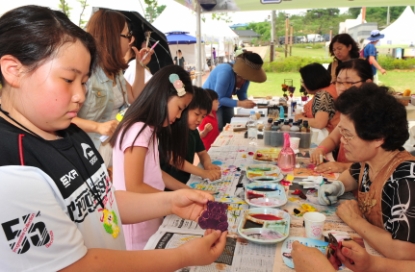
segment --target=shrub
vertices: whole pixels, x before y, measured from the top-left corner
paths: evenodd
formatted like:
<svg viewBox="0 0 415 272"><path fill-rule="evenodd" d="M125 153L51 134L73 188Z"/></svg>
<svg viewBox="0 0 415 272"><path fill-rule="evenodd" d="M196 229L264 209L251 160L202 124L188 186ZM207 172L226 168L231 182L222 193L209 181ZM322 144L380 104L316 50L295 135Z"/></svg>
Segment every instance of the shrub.
<svg viewBox="0 0 415 272"><path fill-rule="evenodd" d="M325 58L327 59L308 58L292 56L287 58L281 59L277 59L276 61L272 62L268 62L264 63L263 67L266 72L298 72L300 68L311 63L317 62L318 63L330 63L332 59Z"/></svg>
<svg viewBox="0 0 415 272"><path fill-rule="evenodd" d="M415 59L413 58L401 59L397 59L390 56L379 56L378 59L379 64L385 69L387 70L402 69L414 69L415 67Z"/></svg>

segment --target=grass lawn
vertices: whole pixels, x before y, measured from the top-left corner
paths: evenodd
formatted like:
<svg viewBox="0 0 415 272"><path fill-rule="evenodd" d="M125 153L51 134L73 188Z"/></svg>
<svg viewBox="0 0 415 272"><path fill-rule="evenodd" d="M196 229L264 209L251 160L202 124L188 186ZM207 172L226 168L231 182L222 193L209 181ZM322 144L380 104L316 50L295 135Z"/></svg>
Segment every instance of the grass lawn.
<svg viewBox="0 0 415 272"><path fill-rule="evenodd" d="M294 96L299 96L300 80L300 73L267 73L267 82L260 84L251 82L250 85L248 94L254 96L282 96L281 84L283 84L285 79L293 79L293 84L296 88L296 93L295 91ZM401 92L409 88L415 95L415 71L411 70L395 70L393 71L388 71L386 75L380 75L379 80L385 85L393 87L397 91Z"/></svg>
<svg viewBox="0 0 415 272"><path fill-rule="evenodd" d="M322 59L329 58L328 52L324 49L326 48L317 48L319 49L308 48L292 47L292 52L291 50L292 56L305 57L319 58ZM285 55L283 50L282 52L278 52L278 57L285 58Z"/></svg>

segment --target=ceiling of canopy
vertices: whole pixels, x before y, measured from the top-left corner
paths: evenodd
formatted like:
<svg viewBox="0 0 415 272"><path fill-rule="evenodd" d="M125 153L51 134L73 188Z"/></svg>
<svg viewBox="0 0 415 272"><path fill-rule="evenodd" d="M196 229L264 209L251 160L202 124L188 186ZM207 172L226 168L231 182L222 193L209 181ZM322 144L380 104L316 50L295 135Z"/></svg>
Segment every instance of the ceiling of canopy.
<svg viewBox="0 0 415 272"><path fill-rule="evenodd" d="M415 5L414 0L175 0L178 2L193 9L196 2L201 4L203 12L234 11L246 11L269 10L307 9L328 8L351 7L374 7L397 6Z"/></svg>

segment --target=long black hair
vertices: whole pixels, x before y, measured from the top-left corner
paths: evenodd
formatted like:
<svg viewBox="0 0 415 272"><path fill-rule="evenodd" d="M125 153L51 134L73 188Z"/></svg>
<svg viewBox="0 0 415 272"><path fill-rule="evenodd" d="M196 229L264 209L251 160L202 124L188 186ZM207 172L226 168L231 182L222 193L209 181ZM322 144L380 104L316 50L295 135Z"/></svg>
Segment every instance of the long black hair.
<svg viewBox="0 0 415 272"><path fill-rule="evenodd" d="M126 132L137 122L145 123L133 141L135 141L144 129L148 126L153 127L153 132L152 139L158 137L161 154L166 160L171 162L176 165L182 165L187 152L187 130L183 131L175 126L176 121L173 125L168 124L167 127L163 127L163 124L168 117L168 102L173 96L177 96L177 92L173 85L169 80L170 74L177 74L184 85L186 93L193 94L193 88L189 74L182 67L175 65L169 65L159 70L149 81L144 88L142 92L131 105L125 114L110 140L110 144L114 147L116 143L118 136L120 136L119 146L121 147Z"/></svg>

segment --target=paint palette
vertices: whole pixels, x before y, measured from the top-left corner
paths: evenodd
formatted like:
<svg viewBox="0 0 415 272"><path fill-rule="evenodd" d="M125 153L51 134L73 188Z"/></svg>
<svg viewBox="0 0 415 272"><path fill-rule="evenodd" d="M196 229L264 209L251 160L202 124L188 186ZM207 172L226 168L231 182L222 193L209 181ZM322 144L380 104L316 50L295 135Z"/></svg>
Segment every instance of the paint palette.
<svg viewBox="0 0 415 272"><path fill-rule="evenodd" d="M253 178L258 177L268 176L273 177L280 178L282 174L280 170L280 168L275 165L269 164L255 164L251 165L246 166L246 176L249 180L253 181Z"/></svg>
<svg viewBox="0 0 415 272"><path fill-rule="evenodd" d="M284 177L284 176L281 172L280 175L278 177L272 176L258 176L251 179L253 182L264 183L273 183L281 181Z"/></svg>
<svg viewBox="0 0 415 272"><path fill-rule="evenodd" d="M287 202L287 197L284 188L281 184L277 183L254 182L245 186L245 200L250 206L261 207L279 207L285 205Z"/></svg>
<svg viewBox="0 0 415 272"><path fill-rule="evenodd" d="M282 210L269 208L254 208L246 211L244 217L241 221L239 225L238 230L239 235L247 240L255 243L264 244L272 244L280 242L287 238L289 234L290 222L290 215Z"/></svg>
<svg viewBox="0 0 415 272"><path fill-rule="evenodd" d="M253 159L254 161L262 163L277 163L278 157L281 150L281 148L269 148L265 149L258 149L255 153Z"/></svg>

